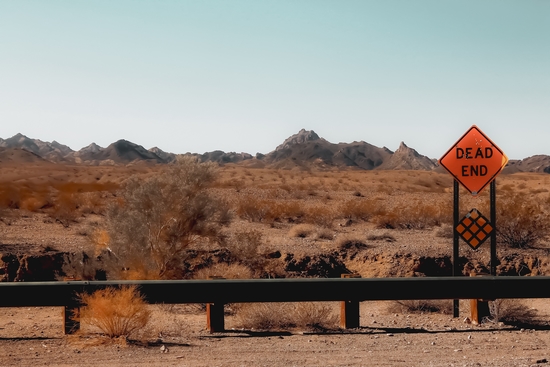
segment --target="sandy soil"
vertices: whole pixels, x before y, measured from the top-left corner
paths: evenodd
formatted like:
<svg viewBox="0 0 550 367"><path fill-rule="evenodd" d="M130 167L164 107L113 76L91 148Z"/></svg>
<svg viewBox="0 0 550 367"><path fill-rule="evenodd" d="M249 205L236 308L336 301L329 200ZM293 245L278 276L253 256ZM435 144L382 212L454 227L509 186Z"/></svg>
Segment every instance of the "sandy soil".
<svg viewBox="0 0 550 367"><path fill-rule="evenodd" d="M460 318L439 314L405 314L390 312L392 306L385 302L361 303L361 327L357 329L319 332L304 331L258 332L233 329L233 317L226 317L227 332L211 334L205 330L205 315L187 306L178 306L176 310L168 311L157 306L156 327L146 333L158 332L157 336L144 341L108 341L98 336L88 335L62 336L60 310L56 308L14 309L0 309L0 365L13 366L53 365L58 366L139 366L375 366L518 366L545 365L550 358L550 331L547 322L526 328L514 327L492 323L474 325L463 322L469 311L464 307ZM546 301L530 300L528 304L537 309L540 319L550 319L550 310ZM339 305L334 304L335 312Z"/></svg>

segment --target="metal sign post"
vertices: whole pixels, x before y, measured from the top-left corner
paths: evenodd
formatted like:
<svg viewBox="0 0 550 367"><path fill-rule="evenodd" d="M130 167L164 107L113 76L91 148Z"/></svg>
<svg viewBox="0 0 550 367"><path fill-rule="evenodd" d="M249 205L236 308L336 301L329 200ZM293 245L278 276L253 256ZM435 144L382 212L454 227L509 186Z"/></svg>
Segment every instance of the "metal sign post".
<svg viewBox="0 0 550 367"><path fill-rule="evenodd" d="M453 223L453 276L461 276L458 265L459 255L459 238L463 239L467 244L475 250L486 240L490 237L491 247L490 273L495 277L497 260L496 251L496 189L495 178L507 164L509 158L474 124L443 156L439 161L440 165L448 171L454 178L453 194L454 198ZM489 184L490 186L490 219L485 218L475 207L464 218L460 219L459 202L459 183L475 197ZM457 298L453 302L453 317L459 317L459 304Z"/></svg>

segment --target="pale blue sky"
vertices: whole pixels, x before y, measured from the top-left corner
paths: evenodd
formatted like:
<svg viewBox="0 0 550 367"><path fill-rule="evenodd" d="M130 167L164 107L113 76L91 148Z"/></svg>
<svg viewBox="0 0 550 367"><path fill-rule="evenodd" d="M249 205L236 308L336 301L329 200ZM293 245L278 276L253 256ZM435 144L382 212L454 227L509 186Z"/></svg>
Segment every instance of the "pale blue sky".
<svg viewBox="0 0 550 367"><path fill-rule="evenodd" d="M0 137L7 138L19 132L33 138L64 143L77 150L93 142L105 147L121 137L149 148L157 146L166 151L177 153L219 150L267 154L288 137L303 128L313 130L332 143L362 141L396 150L400 141L433 158L440 158L473 123L479 126L512 160L550 152L550 0L375 1L327 0L81 1L52 1L0 0Z"/></svg>

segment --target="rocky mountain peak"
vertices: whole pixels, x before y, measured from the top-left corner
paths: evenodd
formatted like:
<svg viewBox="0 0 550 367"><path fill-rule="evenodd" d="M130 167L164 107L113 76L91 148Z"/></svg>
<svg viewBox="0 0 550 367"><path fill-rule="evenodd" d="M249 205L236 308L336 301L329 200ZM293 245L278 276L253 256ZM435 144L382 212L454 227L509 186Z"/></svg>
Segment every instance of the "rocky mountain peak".
<svg viewBox="0 0 550 367"><path fill-rule="evenodd" d="M291 146L305 143L311 141L319 140L320 138L313 130L309 130L301 129L298 133L293 135L288 138L280 145L274 150L279 151L283 149L287 149Z"/></svg>

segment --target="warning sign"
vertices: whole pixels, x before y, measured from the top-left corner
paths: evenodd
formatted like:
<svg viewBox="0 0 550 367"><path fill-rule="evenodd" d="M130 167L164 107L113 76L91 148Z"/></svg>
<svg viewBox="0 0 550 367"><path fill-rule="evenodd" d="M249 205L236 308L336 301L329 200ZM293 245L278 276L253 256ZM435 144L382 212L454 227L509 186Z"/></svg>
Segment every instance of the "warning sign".
<svg viewBox="0 0 550 367"><path fill-rule="evenodd" d="M494 229L487 218L486 218L476 209L472 209L459 223L456 229L461 238L473 249L477 249L491 234Z"/></svg>
<svg viewBox="0 0 550 367"><path fill-rule="evenodd" d="M500 172L506 165L508 161L507 157L477 126L473 125L443 156L438 162L444 168L473 195L479 194Z"/></svg>

